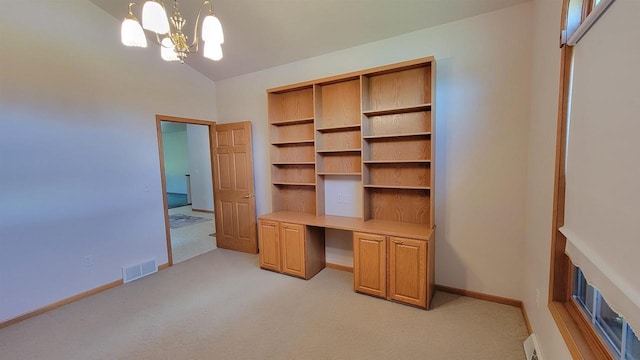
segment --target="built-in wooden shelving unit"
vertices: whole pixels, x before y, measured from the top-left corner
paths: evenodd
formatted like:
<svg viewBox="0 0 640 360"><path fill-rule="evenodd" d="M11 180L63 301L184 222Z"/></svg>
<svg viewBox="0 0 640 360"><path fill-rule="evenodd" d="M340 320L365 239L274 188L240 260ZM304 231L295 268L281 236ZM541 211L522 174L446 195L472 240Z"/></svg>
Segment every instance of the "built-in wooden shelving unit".
<svg viewBox="0 0 640 360"><path fill-rule="evenodd" d="M434 254L435 250L434 219L434 138L433 113L435 64L432 57L268 90L273 212L259 217L260 266L265 269L309 279L325 266L325 228L353 231L354 291L428 309L434 290ZM325 215L325 191L333 191L328 184L339 182L358 187L362 194L361 218Z"/></svg>
<svg viewBox="0 0 640 360"><path fill-rule="evenodd" d="M315 149L314 126L313 91L312 85L286 91L268 93L271 153L271 176L273 187L273 204L274 210L315 213L316 201Z"/></svg>
<svg viewBox="0 0 640 360"><path fill-rule="evenodd" d="M362 182L362 221L387 221L391 223L410 223L433 228L434 186L433 162L434 136L432 123L434 63L432 57L268 90L273 196L273 210L301 212L318 216L324 215L325 178L336 176L352 177Z"/></svg>

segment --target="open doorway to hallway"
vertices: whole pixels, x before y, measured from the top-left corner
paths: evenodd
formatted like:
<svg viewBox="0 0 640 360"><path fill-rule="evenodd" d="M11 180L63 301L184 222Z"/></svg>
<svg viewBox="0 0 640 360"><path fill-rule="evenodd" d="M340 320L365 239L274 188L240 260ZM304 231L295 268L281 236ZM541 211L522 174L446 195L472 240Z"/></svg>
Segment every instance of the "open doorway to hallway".
<svg viewBox="0 0 640 360"><path fill-rule="evenodd" d="M169 220L169 238L170 252L173 264L181 262L212 250L216 248L212 176L210 150L209 126L205 125L187 123L188 119L181 119L181 121L168 121L164 120L160 121L161 128L162 154L164 165L165 194Z"/></svg>

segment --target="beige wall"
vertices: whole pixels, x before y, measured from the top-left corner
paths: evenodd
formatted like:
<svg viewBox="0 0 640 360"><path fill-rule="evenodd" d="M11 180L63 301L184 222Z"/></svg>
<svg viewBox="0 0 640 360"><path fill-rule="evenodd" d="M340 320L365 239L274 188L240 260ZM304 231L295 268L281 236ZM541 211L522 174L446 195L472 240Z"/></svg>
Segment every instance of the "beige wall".
<svg viewBox="0 0 640 360"><path fill-rule="evenodd" d="M526 234L524 248L524 272L522 280L522 298L532 326L537 337L544 359L571 359L570 355L563 340L547 307L549 280L554 175L560 63L559 35L562 0L535 0L533 4L534 12L532 52L531 115L528 133L528 150L526 220Z"/></svg>
<svg viewBox="0 0 640 360"><path fill-rule="evenodd" d="M167 262L167 256L155 118L156 113L215 120L215 84L187 66L161 61L158 47L135 49L122 46L119 39L120 22L86 0L69 0L65 1L21 1L3 2L0 14L0 107L2 111L0 123L0 281L0 322L121 278L121 268L155 257L160 265ZM92 265L85 265L86 255L92 255ZM173 85L179 85L179 91L173 91Z"/></svg>
<svg viewBox="0 0 640 360"><path fill-rule="evenodd" d="M521 298L522 260L525 225L526 164L530 90L530 75L532 3L526 3L495 12L436 27L427 29L262 71L217 82L218 118L222 123L247 119L253 121L255 174L269 174L266 88L432 55L437 58L437 109L436 124L437 136L436 221L437 226L436 281L440 284L514 298ZM269 178L258 175L256 179L256 196L258 215L271 211ZM330 238L327 259L349 261L344 249L333 245Z"/></svg>

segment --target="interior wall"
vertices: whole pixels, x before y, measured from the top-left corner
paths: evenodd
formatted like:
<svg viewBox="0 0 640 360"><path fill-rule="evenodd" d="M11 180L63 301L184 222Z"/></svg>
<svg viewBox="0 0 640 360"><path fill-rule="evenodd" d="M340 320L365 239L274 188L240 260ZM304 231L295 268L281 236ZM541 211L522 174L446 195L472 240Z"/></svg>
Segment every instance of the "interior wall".
<svg viewBox="0 0 640 360"><path fill-rule="evenodd" d="M512 298L521 298L522 263L525 211L527 132L529 113L532 3L525 3L498 11L281 66L217 82L218 122L228 122L249 119L253 122L254 160L257 213L263 214L271 211L270 178L261 174L270 174L267 115L267 88L433 55L437 61L436 129L437 133L436 156L436 283ZM328 242L327 253L343 251Z"/></svg>
<svg viewBox="0 0 640 360"><path fill-rule="evenodd" d="M155 257L160 265L167 262L167 255L155 114L161 114L215 120L215 84L187 66L161 61L158 47L151 46L147 49L127 48L120 44L120 22L86 0L63 1L23 1L3 2L0 14L0 105L2 116L0 123L0 251L0 322L10 319L60 300L120 279L122 267ZM170 88L176 84L188 84L175 91Z"/></svg>
<svg viewBox="0 0 640 360"><path fill-rule="evenodd" d="M187 131L189 164L188 164L191 186L191 193L192 209L212 211L214 206L210 149L209 128L203 125L187 124L186 127Z"/></svg>
<svg viewBox="0 0 640 360"><path fill-rule="evenodd" d="M525 274L523 284L523 299L532 327L538 338L543 359L570 359L571 356L548 309L551 232L553 209L553 188L555 164L559 78L560 74L560 62L559 35L562 0L535 0L534 4L534 28L532 82L532 102L529 136L527 200L527 220L524 257L525 265ZM614 12L609 9L605 15L609 24L618 22L616 16L623 16L626 20L631 12L627 11ZM618 32L612 31L608 34L599 33L603 38L620 40ZM611 6L623 6L622 2L616 2ZM590 36L587 32L585 39Z"/></svg>
<svg viewBox="0 0 640 360"><path fill-rule="evenodd" d="M166 188L169 193L187 194L187 179L186 174L190 174L190 166L189 162L190 158L187 137L187 129L185 124L184 130L167 132L162 134L163 150L165 165Z"/></svg>
<svg viewBox="0 0 640 360"><path fill-rule="evenodd" d="M526 232L523 255L524 269L522 297L532 328L537 337L543 359L570 359L571 357L547 306L548 298L553 207L558 99L561 55L559 45L559 34L562 4L563 0L534 0L533 5L532 77L531 84L531 106L528 142L526 217Z"/></svg>

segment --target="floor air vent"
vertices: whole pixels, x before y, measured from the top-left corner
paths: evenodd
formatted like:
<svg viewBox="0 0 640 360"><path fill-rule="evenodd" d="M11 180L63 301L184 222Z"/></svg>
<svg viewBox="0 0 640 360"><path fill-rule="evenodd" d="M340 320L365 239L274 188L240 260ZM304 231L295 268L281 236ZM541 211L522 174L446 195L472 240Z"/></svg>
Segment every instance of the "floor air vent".
<svg viewBox="0 0 640 360"><path fill-rule="evenodd" d="M542 359L538 345L537 340L534 334L531 334L526 340L524 343L525 354L526 356L526 360L542 360Z"/></svg>
<svg viewBox="0 0 640 360"><path fill-rule="evenodd" d="M155 257L154 259L150 260L131 266L122 268L123 276L123 282L126 283L140 278L156 272L158 271L157 264Z"/></svg>

